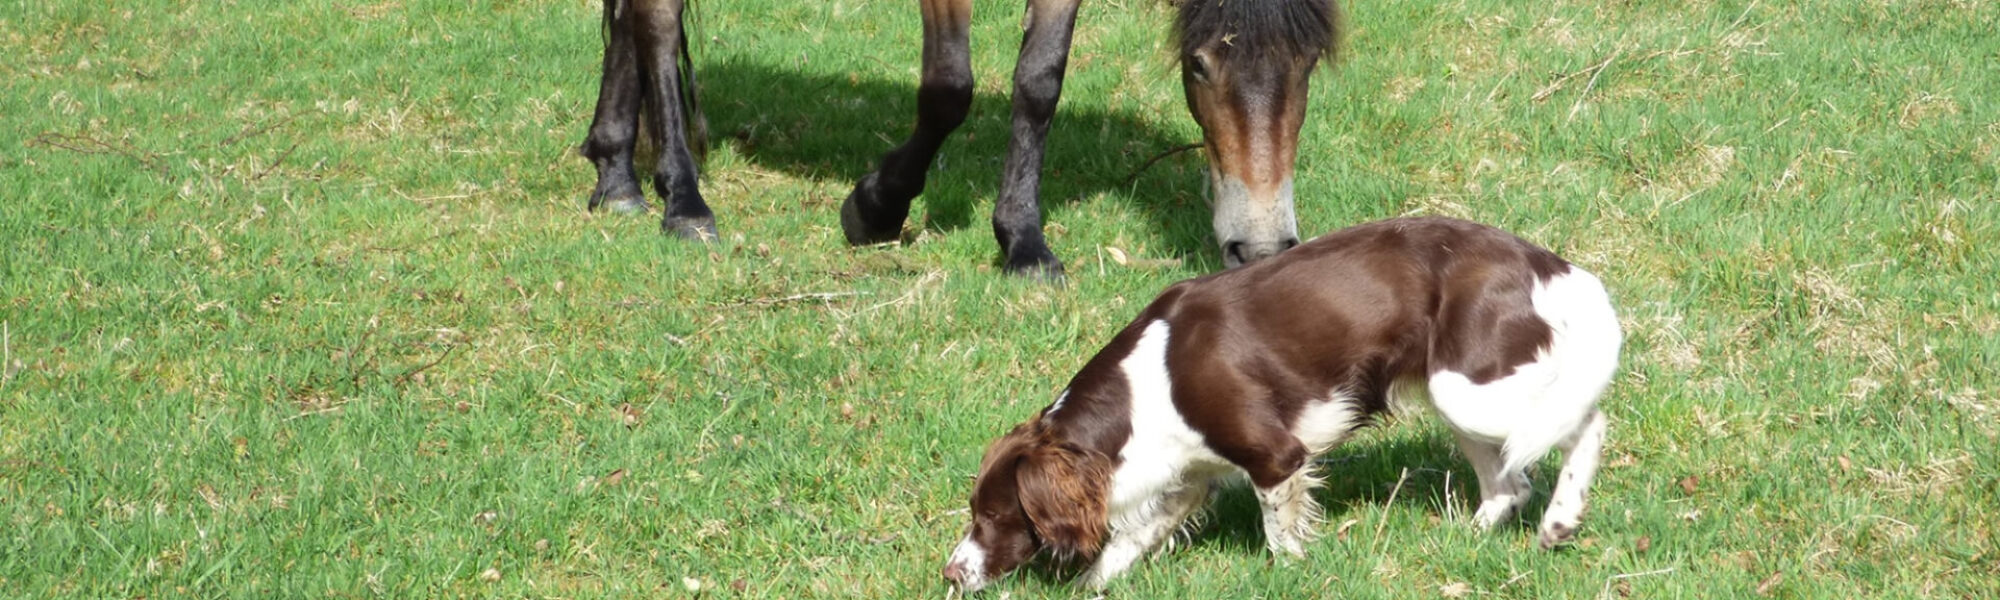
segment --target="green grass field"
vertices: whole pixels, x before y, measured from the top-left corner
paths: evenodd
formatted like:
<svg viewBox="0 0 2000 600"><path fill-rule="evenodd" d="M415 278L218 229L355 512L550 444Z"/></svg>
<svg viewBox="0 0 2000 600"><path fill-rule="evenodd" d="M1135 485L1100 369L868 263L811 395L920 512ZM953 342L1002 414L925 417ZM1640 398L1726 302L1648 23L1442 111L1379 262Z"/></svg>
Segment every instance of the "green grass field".
<svg viewBox="0 0 2000 600"><path fill-rule="evenodd" d="M585 215L592 168L572 151L587 127L601 49L597 5L586 0L201 2L56 0L0 6L0 240L0 597L341 597L945 597L937 569L962 529L970 476L986 443L1048 402L1073 372L1166 283L1218 269L1195 154L1178 154L1127 180L1149 156L1197 139L1162 39L1172 10L1157 0L1087 1L1043 186L1049 237L1072 275L1066 288L1003 278L987 221L998 178L1020 3L980 0L975 33L978 104L915 207L904 247L847 249L836 211L853 179L909 129L919 53L914 2L735 0L701 2L696 60L716 141L703 182L725 238L707 247L661 238L656 219ZM1302 234L1403 214L1449 214L1503 226L1562 253L1608 280L1627 328L1626 366L1606 400L1612 441L1578 545L1541 553L1525 525L1482 536L1468 527L1474 477L1435 418L1413 411L1327 455L1327 534L1302 562L1274 564L1263 550L1253 496L1228 489L1193 543L1136 569L1111 590L1120 598L2000 598L2000 257L2000 4L1986 0L1638 2L1349 2L1346 58L1316 79L1297 180ZM1005 581L985 597L1089 597L1039 570Z"/></svg>

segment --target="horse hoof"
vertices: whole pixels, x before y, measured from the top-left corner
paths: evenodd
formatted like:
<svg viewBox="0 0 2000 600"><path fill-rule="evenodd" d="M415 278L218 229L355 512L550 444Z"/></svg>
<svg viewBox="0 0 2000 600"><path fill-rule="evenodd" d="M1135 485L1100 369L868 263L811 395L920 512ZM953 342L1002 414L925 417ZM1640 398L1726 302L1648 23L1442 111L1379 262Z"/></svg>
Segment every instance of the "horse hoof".
<svg viewBox="0 0 2000 600"><path fill-rule="evenodd" d="M893 223L885 224L870 222L885 220L878 218L871 219L871 215L863 212L877 212L879 193L876 182L876 175L871 173L860 181L843 203L841 209L841 225L848 243L852 246L863 246L900 240L903 216L898 216Z"/></svg>
<svg viewBox="0 0 2000 600"><path fill-rule="evenodd" d="M710 243L719 239L719 234L713 216L690 217L680 216L668 216L661 221L662 234L670 235L695 242Z"/></svg>
<svg viewBox="0 0 2000 600"><path fill-rule="evenodd" d="M649 211L650 207L642 195L633 194L629 195L620 195L608 198L603 194L592 194L589 205L589 210L594 211L603 210L612 214L621 215L630 215L643 214Z"/></svg>
<svg viewBox="0 0 2000 600"><path fill-rule="evenodd" d="M1060 286L1066 283L1066 277L1063 266L1053 253L1044 248L1037 252L1026 252L1009 256L1004 268L1006 274Z"/></svg>

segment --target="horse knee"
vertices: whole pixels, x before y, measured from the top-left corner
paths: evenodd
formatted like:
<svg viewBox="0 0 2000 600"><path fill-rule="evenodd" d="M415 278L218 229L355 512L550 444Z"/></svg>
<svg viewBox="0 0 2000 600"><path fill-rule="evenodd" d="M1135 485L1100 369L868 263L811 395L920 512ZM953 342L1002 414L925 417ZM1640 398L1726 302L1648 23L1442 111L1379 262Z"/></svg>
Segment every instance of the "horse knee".
<svg viewBox="0 0 2000 600"><path fill-rule="evenodd" d="M586 158L596 161L611 161L622 158L629 163L629 153L635 138L631 132L613 127L592 127L578 151Z"/></svg>
<svg viewBox="0 0 2000 600"><path fill-rule="evenodd" d="M638 22L653 26L662 26L678 29L679 24L686 0L625 0L628 4L627 9Z"/></svg>

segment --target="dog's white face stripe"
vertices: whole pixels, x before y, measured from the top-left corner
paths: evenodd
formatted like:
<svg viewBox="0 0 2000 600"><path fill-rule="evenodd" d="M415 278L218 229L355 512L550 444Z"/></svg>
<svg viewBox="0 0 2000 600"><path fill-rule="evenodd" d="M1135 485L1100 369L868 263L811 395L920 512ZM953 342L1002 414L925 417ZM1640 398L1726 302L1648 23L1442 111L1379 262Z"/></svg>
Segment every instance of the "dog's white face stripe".
<svg viewBox="0 0 2000 600"><path fill-rule="evenodd" d="M963 591L969 593L981 589L988 583L985 579L985 565L986 551L975 542L969 534L955 547L947 564L958 566L962 575L958 582Z"/></svg>

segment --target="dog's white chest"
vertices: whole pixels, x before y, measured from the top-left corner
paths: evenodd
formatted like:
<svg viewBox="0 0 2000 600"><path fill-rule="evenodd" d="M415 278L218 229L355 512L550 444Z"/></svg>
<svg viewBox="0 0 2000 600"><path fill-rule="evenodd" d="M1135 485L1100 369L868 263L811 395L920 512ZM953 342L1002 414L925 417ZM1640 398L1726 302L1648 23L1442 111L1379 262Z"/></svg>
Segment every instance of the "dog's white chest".
<svg viewBox="0 0 2000 600"><path fill-rule="evenodd" d="M1190 427L1173 403L1171 379L1166 366L1167 344L1170 334L1166 321L1154 321L1147 326L1131 353L1120 364L1130 390L1132 434L1120 452L1121 464L1113 475L1110 506L1114 517L1122 506L1149 501L1176 484L1194 467L1228 464L1208 448L1202 435Z"/></svg>

